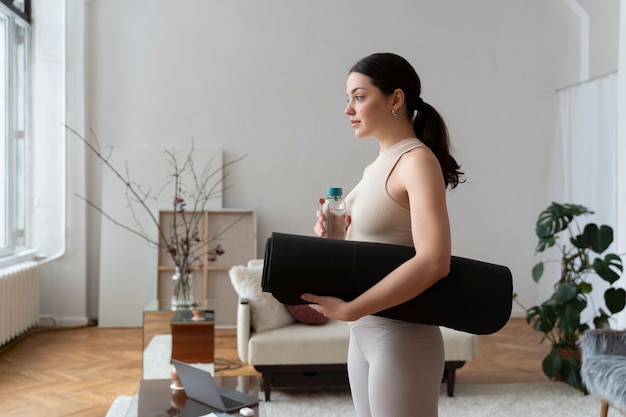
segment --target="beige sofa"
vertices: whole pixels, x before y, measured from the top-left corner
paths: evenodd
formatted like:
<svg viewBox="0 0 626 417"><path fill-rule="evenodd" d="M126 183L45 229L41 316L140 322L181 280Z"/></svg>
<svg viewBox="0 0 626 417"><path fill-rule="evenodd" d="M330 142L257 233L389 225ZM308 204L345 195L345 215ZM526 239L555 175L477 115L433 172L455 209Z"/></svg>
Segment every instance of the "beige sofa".
<svg viewBox="0 0 626 417"><path fill-rule="evenodd" d="M237 314L237 343L239 356L242 361L252 365L262 374L266 401L270 400L271 388L280 387L346 386L348 382L346 365L349 335L348 325L344 322L333 320L321 325L304 324L295 320L284 307L268 293L262 293L260 287L262 268L262 260L253 260L246 266L235 266L229 272L230 278L240 298ZM445 369L443 377L447 384L447 395L454 396L456 370L477 356L479 340L478 336L441 327L445 352Z"/></svg>

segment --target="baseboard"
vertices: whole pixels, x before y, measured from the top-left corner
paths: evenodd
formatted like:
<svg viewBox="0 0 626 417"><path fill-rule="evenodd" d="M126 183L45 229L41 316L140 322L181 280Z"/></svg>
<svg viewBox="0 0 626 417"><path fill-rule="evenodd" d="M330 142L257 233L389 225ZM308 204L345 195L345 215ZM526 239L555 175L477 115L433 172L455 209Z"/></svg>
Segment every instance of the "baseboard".
<svg viewBox="0 0 626 417"><path fill-rule="evenodd" d="M78 327L85 326L91 323L89 317L69 316L58 316L40 315L37 327Z"/></svg>
<svg viewBox="0 0 626 417"><path fill-rule="evenodd" d="M236 330L238 326L234 325L226 324L217 325L216 323L215 327L216 331L217 329L222 330Z"/></svg>
<svg viewBox="0 0 626 417"><path fill-rule="evenodd" d="M513 307L511 313L511 318L517 318L515 319L521 318L525 319L526 317L526 311L519 307Z"/></svg>

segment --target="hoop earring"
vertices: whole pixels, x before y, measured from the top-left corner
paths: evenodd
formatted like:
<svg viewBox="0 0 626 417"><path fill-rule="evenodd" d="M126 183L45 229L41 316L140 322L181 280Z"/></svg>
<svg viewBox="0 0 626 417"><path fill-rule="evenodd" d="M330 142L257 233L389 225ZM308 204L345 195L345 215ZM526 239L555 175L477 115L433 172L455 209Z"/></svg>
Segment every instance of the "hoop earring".
<svg viewBox="0 0 626 417"><path fill-rule="evenodd" d="M392 116L396 117L398 114L396 110L392 108L391 112Z"/></svg>

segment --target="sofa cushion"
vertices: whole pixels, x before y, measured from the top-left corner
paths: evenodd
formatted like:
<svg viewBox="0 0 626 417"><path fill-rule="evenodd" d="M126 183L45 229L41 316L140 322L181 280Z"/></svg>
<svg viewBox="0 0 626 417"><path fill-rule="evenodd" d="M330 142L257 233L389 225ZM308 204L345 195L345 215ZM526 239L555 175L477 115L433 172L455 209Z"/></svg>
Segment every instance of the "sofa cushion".
<svg viewBox="0 0 626 417"><path fill-rule="evenodd" d="M469 361L475 359L478 353L479 341L479 336L472 334L444 327L440 327L444 343L445 359L447 361Z"/></svg>
<svg viewBox="0 0 626 417"><path fill-rule="evenodd" d="M287 365L310 364L346 364L349 339L349 327L346 322L330 319L328 323L318 326L312 326L300 323L294 323L284 327L261 333L253 333L250 338L248 352L249 363L256 365Z"/></svg>
<svg viewBox="0 0 626 417"><path fill-rule="evenodd" d="M250 325L253 331L262 332L286 326L294 322L294 319L282 303L278 301L269 293L262 292L261 286L262 266L246 267L248 266L233 266L229 271L229 275L233 286L239 297L248 300L250 307Z"/></svg>
<svg viewBox="0 0 626 417"><path fill-rule="evenodd" d="M253 259L248 261L248 267L263 267L264 261L264 259Z"/></svg>
<svg viewBox="0 0 626 417"><path fill-rule="evenodd" d="M285 305L286 308L295 320L303 324L316 325L326 324L330 319L309 306L305 304L306 305Z"/></svg>
<svg viewBox="0 0 626 417"><path fill-rule="evenodd" d="M328 318L322 314L312 309L306 305L297 305L291 306L285 305L285 307L295 320L305 324L317 325L328 323ZM254 259L248 261L247 267L252 269L257 268L261 268L261 273L264 261L263 259ZM261 280L260 276L258 282L262 281ZM247 297L241 297L241 294L239 294L242 299ZM260 332L264 330L256 330Z"/></svg>

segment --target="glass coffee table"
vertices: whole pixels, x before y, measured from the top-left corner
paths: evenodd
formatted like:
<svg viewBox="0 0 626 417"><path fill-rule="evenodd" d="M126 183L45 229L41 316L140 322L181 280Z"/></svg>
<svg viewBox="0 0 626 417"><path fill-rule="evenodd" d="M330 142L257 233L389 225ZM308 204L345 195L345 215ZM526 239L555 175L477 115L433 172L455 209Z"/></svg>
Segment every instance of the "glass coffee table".
<svg viewBox="0 0 626 417"><path fill-rule="evenodd" d="M172 379L142 379L137 393L133 398L129 407L126 417L183 416L182 412L188 399L183 390L174 390L169 387L172 383ZM259 398L261 402L252 408L255 412L255 417L266 417L260 386L259 376L225 376L223 377L214 377L217 385L231 388ZM197 416L203 416L212 412L219 413L219 411L203 405L196 410ZM242 416L237 412L233 412L228 415L237 416ZM195 402L195 406L200 405Z"/></svg>

